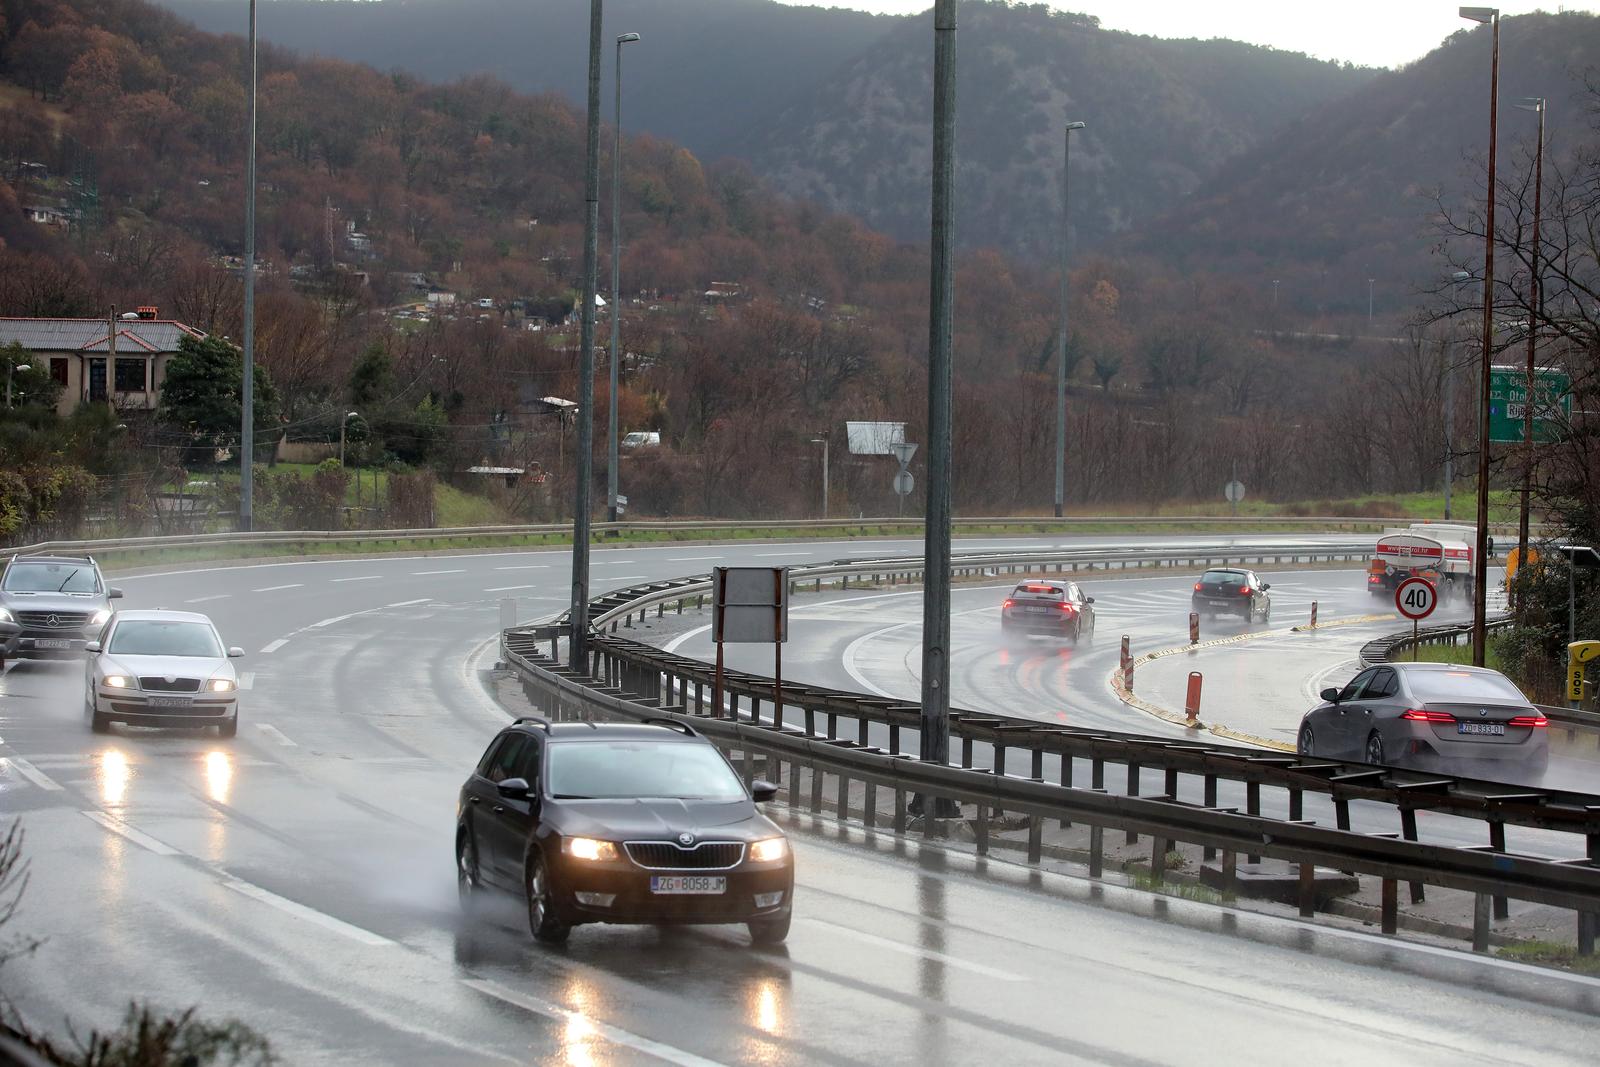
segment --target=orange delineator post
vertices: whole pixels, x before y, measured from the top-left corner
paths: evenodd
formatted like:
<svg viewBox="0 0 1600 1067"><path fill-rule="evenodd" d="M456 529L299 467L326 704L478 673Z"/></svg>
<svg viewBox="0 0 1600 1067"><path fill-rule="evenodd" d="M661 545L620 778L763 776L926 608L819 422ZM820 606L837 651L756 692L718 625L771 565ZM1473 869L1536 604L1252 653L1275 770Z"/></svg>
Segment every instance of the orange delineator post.
<svg viewBox="0 0 1600 1067"><path fill-rule="evenodd" d="M1123 675L1124 689L1131 694L1133 690L1133 663L1130 650L1130 635L1123 635L1121 642L1120 664Z"/></svg>
<svg viewBox="0 0 1600 1067"><path fill-rule="evenodd" d="M1196 611L1189 614L1189 638L1190 644L1197 644L1199 640L1199 615Z"/></svg>
<svg viewBox="0 0 1600 1067"><path fill-rule="evenodd" d="M1317 627L1318 606L1318 602L1314 601L1311 606L1309 629Z"/></svg>
<svg viewBox="0 0 1600 1067"><path fill-rule="evenodd" d="M1197 725L1200 706L1203 678L1201 672L1189 672L1185 708L1187 725Z"/></svg>

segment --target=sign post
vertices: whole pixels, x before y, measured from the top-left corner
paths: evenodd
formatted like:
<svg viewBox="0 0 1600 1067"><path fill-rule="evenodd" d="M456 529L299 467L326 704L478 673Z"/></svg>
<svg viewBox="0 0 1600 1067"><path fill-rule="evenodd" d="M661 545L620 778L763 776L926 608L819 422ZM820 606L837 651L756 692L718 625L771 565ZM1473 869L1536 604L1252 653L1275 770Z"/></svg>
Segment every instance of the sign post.
<svg viewBox="0 0 1600 1067"><path fill-rule="evenodd" d="M1438 595L1434 585L1426 580L1418 577L1411 577L1402 581L1396 588L1395 599L1397 608L1401 614L1413 622L1413 661L1418 659L1417 641L1419 621L1432 613L1437 605Z"/></svg>
<svg viewBox="0 0 1600 1067"><path fill-rule="evenodd" d="M775 651L774 684L774 721L782 723L781 644L787 640L788 588L787 567L716 567L713 574L713 638L716 645L716 662L713 691L713 717L723 717L724 643L772 643Z"/></svg>
<svg viewBox="0 0 1600 1067"><path fill-rule="evenodd" d="M919 446L914 443L902 442L891 445L892 451L899 463L899 469L893 480L893 488L899 499L899 514L903 515L904 501L915 489L915 480L909 469L909 464Z"/></svg>

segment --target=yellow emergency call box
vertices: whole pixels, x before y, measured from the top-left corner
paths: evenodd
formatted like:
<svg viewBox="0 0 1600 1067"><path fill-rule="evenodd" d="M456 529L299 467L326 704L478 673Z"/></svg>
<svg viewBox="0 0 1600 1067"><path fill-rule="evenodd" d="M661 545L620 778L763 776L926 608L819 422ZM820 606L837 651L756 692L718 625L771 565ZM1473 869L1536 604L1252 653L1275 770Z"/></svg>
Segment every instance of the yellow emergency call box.
<svg viewBox="0 0 1600 1067"><path fill-rule="evenodd" d="M1592 640L1569 642L1568 697L1570 701L1579 701L1583 700L1584 665L1600 656L1600 641Z"/></svg>

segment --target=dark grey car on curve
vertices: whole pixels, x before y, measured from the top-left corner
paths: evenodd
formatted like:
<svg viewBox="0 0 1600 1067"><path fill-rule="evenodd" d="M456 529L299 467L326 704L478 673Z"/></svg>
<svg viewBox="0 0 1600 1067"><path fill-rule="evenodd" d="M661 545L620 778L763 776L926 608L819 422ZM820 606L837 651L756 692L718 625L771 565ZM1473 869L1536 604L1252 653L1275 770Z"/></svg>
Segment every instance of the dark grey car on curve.
<svg viewBox="0 0 1600 1067"><path fill-rule="evenodd" d="M1363 670L1342 688L1323 690L1322 702L1303 715L1296 748L1301 755L1361 760L1367 763L1422 767L1458 766L1461 760L1510 761L1539 772L1548 762L1547 719L1507 677L1491 669L1450 664L1417 662L1383 664Z"/></svg>
<svg viewBox="0 0 1600 1067"><path fill-rule="evenodd" d="M86 644L96 638L112 615L111 600L122 597L121 591L107 586L93 557L37 555L12 557L0 577L0 663L7 658L75 658L82 655Z"/></svg>
<svg viewBox="0 0 1600 1067"><path fill-rule="evenodd" d="M1031 579L1019 583L1003 602L1001 613L1002 632L1040 633L1071 638L1075 645L1082 638L1092 637L1095 625L1094 598L1086 595L1076 583L1057 580Z"/></svg>

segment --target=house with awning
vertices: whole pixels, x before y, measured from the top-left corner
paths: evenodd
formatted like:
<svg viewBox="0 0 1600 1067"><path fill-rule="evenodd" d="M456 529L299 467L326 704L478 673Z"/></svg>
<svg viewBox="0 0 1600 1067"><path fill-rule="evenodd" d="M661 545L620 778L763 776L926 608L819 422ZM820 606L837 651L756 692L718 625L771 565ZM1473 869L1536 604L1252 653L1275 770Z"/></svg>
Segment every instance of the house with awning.
<svg viewBox="0 0 1600 1067"><path fill-rule="evenodd" d="M117 318L88 319L0 317L0 346L18 342L36 365L46 367L61 389L57 413L67 415L82 401L107 402L121 409L155 410L169 359L178 352L182 337L204 338L203 332L180 322L160 319L157 307L143 307Z"/></svg>

